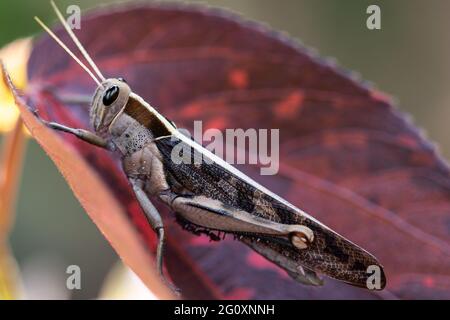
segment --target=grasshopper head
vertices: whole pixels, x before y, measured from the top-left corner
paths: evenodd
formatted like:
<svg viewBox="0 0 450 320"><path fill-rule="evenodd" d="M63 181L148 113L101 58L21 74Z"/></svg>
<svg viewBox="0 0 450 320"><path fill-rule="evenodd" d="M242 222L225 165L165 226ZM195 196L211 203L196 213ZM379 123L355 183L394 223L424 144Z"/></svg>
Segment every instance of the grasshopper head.
<svg viewBox="0 0 450 320"><path fill-rule="evenodd" d="M101 83L101 86L98 86L92 101L90 113L90 120L92 125L96 132L105 132L115 117L125 106L128 100L131 90L127 83L122 78L110 78L112 79L107 79Z"/></svg>
<svg viewBox="0 0 450 320"><path fill-rule="evenodd" d="M37 17L34 18L50 36L78 63L97 84L97 88L92 101L90 113L90 122L94 129L99 133L104 133L108 128L115 117L126 104L128 100L131 90L124 80L120 78L114 78L106 79L71 29L61 12L53 1L50 2L54 10L65 29L88 63L91 68L88 68L61 40L58 36Z"/></svg>

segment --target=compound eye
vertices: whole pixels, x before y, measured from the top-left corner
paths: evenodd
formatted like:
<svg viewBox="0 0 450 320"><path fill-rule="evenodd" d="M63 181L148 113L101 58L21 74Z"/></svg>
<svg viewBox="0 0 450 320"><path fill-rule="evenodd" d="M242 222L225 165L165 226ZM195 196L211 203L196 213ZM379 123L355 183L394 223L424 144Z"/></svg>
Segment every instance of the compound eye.
<svg viewBox="0 0 450 320"><path fill-rule="evenodd" d="M115 102L119 95L119 87L117 86L112 86L112 87L108 89L105 93L103 97L103 104L106 106L108 106Z"/></svg>

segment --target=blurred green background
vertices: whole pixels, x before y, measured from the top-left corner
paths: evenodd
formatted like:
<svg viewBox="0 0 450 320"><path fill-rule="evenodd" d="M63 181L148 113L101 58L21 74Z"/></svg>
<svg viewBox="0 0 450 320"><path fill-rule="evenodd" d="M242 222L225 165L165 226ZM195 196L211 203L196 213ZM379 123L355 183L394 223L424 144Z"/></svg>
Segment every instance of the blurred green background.
<svg viewBox="0 0 450 320"><path fill-rule="evenodd" d="M446 138L450 132L447 120L450 116L450 95L448 90L450 78L450 33L450 1L398 0L394 1L336 0L211 0L202 2L240 12L246 17L265 22L276 29L285 31L308 46L317 49L321 56L336 58L339 64L347 69L359 72L363 79L372 81L381 90L396 98L402 110L411 113L417 125L425 129L429 137L440 145L445 156L450 156L450 141ZM81 208L55 167L35 142L30 141L25 164L17 209L17 218L11 241L12 248L24 275L25 287L40 288L47 287L47 297L72 298L93 298L97 296L102 282L117 257ZM0 4L0 47L19 37L29 36L40 31L32 17L36 14L48 23L56 20L48 1L2 0ZM82 272L82 290L69 291L65 290L66 267L71 264L80 265ZM369 31L366 27L366 7L371 4L379 4L382 14L382 30ZM65 5L78 4L82 9L92 7L97 3L109 3L118 1L67 1L56 1L62 9ZM47 298L38 291L29 293L30 297Z"/></svg>

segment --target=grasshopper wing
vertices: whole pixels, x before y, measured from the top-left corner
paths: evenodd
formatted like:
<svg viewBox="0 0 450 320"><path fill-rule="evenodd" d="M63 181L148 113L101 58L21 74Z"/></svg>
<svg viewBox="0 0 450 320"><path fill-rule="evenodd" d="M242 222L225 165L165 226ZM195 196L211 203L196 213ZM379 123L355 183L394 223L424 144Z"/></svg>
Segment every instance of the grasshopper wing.
<svg viewBox="0 0 450 320"><path fill-rule="evenodd" d="M374 280L374 275L378 276L375 285L370 289L382 289L386 284L386 278L382 267L375 257L343 237L304 212L255 182L236 169L215 156L197 144L186 139L173 138L156 141L157 146L161 154L169 183L175 192L186 192L191 199L200 197L207 200L202 201L203 210L209 210L211 214L233 216L237 212L243 212L256 218L284 225L299 225L309 227L314 233L314 239L307 248L302 250L294 246L288 237L281 237L263 232L259 233L243 232L228 230L222 225L216 229L209 225L208 229L229 232L236 234L240 240L248 245L253 249L284 269L296 280L310 284L321 284L320 280L314 272L318 272L359 287L368 287L368 281ZM197 148L189 154L190 161L175 162L172 158L172 152L175 146L185 144L182 149L188 151L192 147Z"/></svg>

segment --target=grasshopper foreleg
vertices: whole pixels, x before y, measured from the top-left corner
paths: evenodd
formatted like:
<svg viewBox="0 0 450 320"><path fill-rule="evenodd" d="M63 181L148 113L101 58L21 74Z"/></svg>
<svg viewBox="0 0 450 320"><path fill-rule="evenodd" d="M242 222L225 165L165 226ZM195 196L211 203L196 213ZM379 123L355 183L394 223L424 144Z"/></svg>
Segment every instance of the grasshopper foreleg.
<svg viewBox="0 0 450 320"><path fill-rule="evenodd" d="M56 130L72 134L78 138L88 143L108 150L113 151L115 150L115 146L111 142L106 140L99 136L94 133L84 129L74 128L69 127L55 122L50 122L43 119L34 111L36 117L43 123L48 127Z"/></svg>
<svg viewBox="0 0 450 320"><path fill-rule="evenodd" d="M68 127L64 125L58 123L52 122L44 122L47 126L53 129L69 133L74 135L78 138L84 141L97 146L107 149L111 149L109 142L96 134L84 129L74 128Z"/></svg>
<svg viewBox="0 0 450 320"><path fill-rule="evenodd" d="M164 227L162 219L159 213L150 200L147 195L142 188L143 183L141 180L133 179L129 179L132 186L137 199L149 222L152 227L158 235L158 243L156 255L156 260L157 270L159 274L163 280L171 289L177 293L179 292L179 289L177 288L166 279L163 272L163 260L165 239L164 238Z"/></svg>

